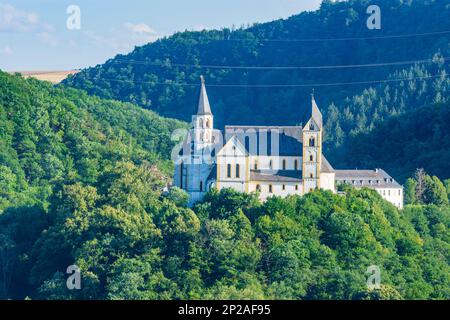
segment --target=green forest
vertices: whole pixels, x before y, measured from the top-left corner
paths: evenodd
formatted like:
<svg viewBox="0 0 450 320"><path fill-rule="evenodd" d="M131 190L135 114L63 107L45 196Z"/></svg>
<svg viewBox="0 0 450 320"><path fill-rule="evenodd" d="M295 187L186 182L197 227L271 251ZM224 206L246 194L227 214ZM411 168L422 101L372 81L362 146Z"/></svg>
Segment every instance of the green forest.
<svg viewBox="0 0 450 320"><path fill-rule="evenodd" d="M450 128L449 33L396 38L392 35L422 34L450 30L449 7L442 1L370 0L383 8L383 29L372 32L365 27L368 0L324 1L319 11L302 13L284 20L231 29L178 33L118 56L97 67L86 69L58 85L0 72L0 299L35 300L127 300L212 299L355 300L450 299ZM199 75L205 74L212 108L219 128L226 124L300 124L309 106L311 88L248 88L244 85L336 83L388 79L381 83L315 87L316 99L324 114L327 157L336 168L384 168L404 185L405 207L402 211L382 199L376 191L340 185L344 195L318 190L304 196L273 197L262 204L256 194L242 194L231 190L211 191L202 202L189 209L187 193L177 188L168 189L174 172L170 155L177 141L171 139L175 129L184 129L197 103ZM227 69L210 66L325 66L425 60L420 63L401 63L378 67L296 70ZM81 290L68 290L68 267L75 265L81 269ZM373 289L367 286L373 265L380 269L381 287ZM215 87L215 85L240 84L245 87ZM325 40L351 38L340 41Z"/></svg>
<svg viewBox="0 0 450 320"><path fill-rule="evenodd" d="M256 194L240 194L230 190L214 191L192 209L187 208L187 194L178 189L164 190L165 184L170 181L171 169L166 157L171 147L170 130L186 125L174 120L167 120L133 105L90 97L76 89L56 88L49 84L0 73L0 142L0 298L5 299L365 299L450 299L450 208L449 204L450 180L444 182L421 171L407 181L405 193L409 204L402 212L382 199L377 192L366 189L359 191L348 189L345 197L320 190L302 197L275 198L261 204ZM81 290L68 290L66 268L75 264L81 269ZM367 268L374 265L381 270L381 288L368 290L367 285Z"/></svg>

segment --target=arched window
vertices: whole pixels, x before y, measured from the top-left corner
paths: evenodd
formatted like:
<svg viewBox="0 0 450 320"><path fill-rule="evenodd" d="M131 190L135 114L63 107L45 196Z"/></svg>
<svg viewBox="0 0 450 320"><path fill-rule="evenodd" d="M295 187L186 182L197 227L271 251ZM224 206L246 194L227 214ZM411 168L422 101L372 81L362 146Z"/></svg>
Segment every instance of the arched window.
<svg viewBox="0 0 450 320"><path fill-rule="evenodd" d="M227 167L227 177L230 178L231 178L231 164L228 164Z"/></svg>
<svg viewBox="0 0 450 320"><path fill-rule="evenodd" d="M258 170L258 162L259 161L255 160L254 165L254 170Z"/></svg>
<svg viewBox="0 0 450 320"><path fill-rule="evenodd" d="M269 193L273 193L273 186L271 185L269 185Z"/></svg>
<svg viewBox="0 0 450 320"><path fill-rule="evenodd" d="M310 131L314 131L315 129L314 125L311 121L310 126Z"/></svg>
<svg viewBox="0 0 450 320"><path fill-rule="evenodd" d="M208 118L206 121L206 128L211 128L210 125L210 121Z"/></svg>
<svg viewBox="0 0 450 320"><path fill-rule="evenodd" d="M314 159L313 155L310 155L310 162L313 162L314 160Z"/></svg>
<svg viewBox="0 0 450 320"><path fill-rule="evenodd" d="M282 190L285 191L286 189L286 185L282 185Z"/></svg>
<svg viewBox="0 0 450 320"><path fill-rule="evenodd" d="M299 190L299 186L297 185L295 185L295 190L298 191Z"/></svg>
<svg viewBox="0 0 450 320"><path fill-rule="evenodd" d="M203 128L203 120L201 117L199 120L199 127L202 128Z"/></svg>
<svg viewBox="0 0 450 320"><path fill-rule="evenodd" d="M310 147L314 147L315 145L315 138L313 137L311 137L309 141L309 145Z"/></svg>
<svg viewBox="0 0 450 320"><path fill-rule="evenodd" d="M312 172L310 175L310 178L314 178L314 176Z"/></svg>
<svg viewBox="0 0 450 320"><path fill-rule="evenodd" d="M203 192L203 181L200 181L200 192Z"/></svg>
<svg viewBox="0 0 450 320"><path fill-rule="evenodd" d="M261 185L257 184L259 185L256 185L256 189L259 193L261 190Z"/></svg>
<svg viewBox="0 0 450 320"><path fill-rule="evenodd" d="M282 165L283 170L286 170L286 160L284 159L283 158Z"/></svg>
<svg viewBox="0 0 450 320"><path fill-rule="evenodd" d="M238 164L236 164L236 178L240 178L240 165Z"/></svg>
<svg viewBox="0 0 450 320"><path fill-rule="evenodd" d="M250 137L246 136L245 139L245 149L248 150L246 151L250 153Z"/></svg>
<svg viewBox="0 0 450 320"><path fill-rule="evenodd" d="M294 163L295 170L298 170L298 160L295 160Z"/></svg>

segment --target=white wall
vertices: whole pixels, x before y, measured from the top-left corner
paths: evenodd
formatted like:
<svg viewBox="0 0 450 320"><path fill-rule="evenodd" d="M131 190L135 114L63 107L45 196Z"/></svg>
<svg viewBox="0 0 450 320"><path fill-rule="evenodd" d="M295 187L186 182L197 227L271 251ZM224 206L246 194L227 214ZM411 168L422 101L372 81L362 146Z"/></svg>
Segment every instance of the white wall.
<svg viewBox="0 0 450 320"><path fill-rule="evenodd" d="M325 173L321 172L320 177L320 188L324 190L329 190L335 193L336 192L335 183L335 173Z"/></svg>
<svg viewBox="0 0 450 320"><path fill-rule="evenodd" d="M251 182L249 185L249 192L255 192L257 189L257 185L261 185L260 199L263 201L272 196L276 196L285 197L296 194L301 196L303 193L303 188L301 183L295 183L291 182L287 183L282 183L276 182L278 183L262 182ZM272 193L269 192L269 185L272 185ZM295 189L296 185L298 186L298 190ZM283 185L285 186L285 190L283 190Z"/></svg>
<svg viewBox="0 0 450 320"><path fill-rule="evenodd" d="M375 188L376 191L386 200L392 203L392 204L400 209L403 209L404 203L403 188Z"/></svg>

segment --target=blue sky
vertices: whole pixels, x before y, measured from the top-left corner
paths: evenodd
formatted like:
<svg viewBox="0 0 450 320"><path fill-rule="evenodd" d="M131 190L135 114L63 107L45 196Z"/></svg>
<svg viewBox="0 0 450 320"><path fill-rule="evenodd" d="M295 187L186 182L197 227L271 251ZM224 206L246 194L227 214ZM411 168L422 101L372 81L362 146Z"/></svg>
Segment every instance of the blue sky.
<svg viewBox="0 0 450 320"><path fill-rule="evenodd" d="M0 69L10 71L45 70L65 70L96 65L117 54L130 52L136 45L142 45L159 37L169 35L177 31L194 30L238 26L256 22L264 22L287 17L305 10L314 10L319 7L321 0L126 0L0 0ZM66 12L69 5L77 5L81 11L81 30L67 30L66 23L69 16Z"/></svg>

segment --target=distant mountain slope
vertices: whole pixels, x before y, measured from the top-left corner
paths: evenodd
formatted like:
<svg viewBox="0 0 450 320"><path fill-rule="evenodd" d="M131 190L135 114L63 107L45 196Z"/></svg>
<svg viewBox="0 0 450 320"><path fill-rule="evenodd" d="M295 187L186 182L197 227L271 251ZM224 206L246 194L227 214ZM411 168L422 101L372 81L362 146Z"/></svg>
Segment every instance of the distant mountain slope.
<svg viewBox="0 0 450 320"><path fill-rule="evenodd" d="M90 97L85 93L74 89L54 88L51 84L31 79L27 80L0 72L0 212L9 206L31 203L45 203L55 187L59 184L72 182L95 183L102 171L122 161L131 161L138 165L146 161L152 166L157 166L168 178L171 173L172 164L168 161L172 147L170 135L175 128L185 126L181 122L160 117L150 111L126 103Z"/></svg>
<svg viewBox="0 0 450 320"><path fill-rule="evenodd" d="M359 134L352 137L341 147L337 150L337 154L332 155L335 159L335 165L352 168L357 167L367 167L371 168L382 167L402 181L411 176L416 168L423 168L429 173L444 179L450 178L450 103L427 106L404 115L393 117L380 125L369 133Z"/></svg>
<svg viewBox="0 0 450 320"><path fill-rule="evenodd" d="M346 109L345 99L361 92L372 84L321 86L316 84L342 83L364 81L382 80L400 70L408 70L410 66L406 63L375 67L298 69L244 69L250 66L297 66L310 67L389 63L430 59L439 51L442 57L450 56L449 34L441 31L450 31L450 8L445 1L416 1L382 0L374 1L352 0L347 2L324 1L319 11L302 13L288 19L259 24L247 29L193 32L183 32L136 49L128 55L119 55L103 64L83 71L65 81L65 84L86 90L90 93L104 97L133 102L167 116L189 120L195 104L199 74L205 74L218 127L227 124L296 124L301 122L308 104L310 92L315 84L317 100L325 113L333 100L341 113ZM406 108L413 108L421 105L401 105L400 100L403 89L408 83L391 82L390 94L394 99L381 109L384 113L380 117L401 112ZM366 26L368 4L378 4L382 11L382 30L369 30ZM312 85L307 87L263 88L248 88L247 85L267 85L271 84L289 84ZM414 81L413 86L421 88L433 83L433 79L426 78ZM433 102L434 94L429 92L424 97L427 103ZM239 84L243 87L215 87L215 85ZM368 128L371 124L361 121L357 126ZM244 68L219 68L213 66L235 66ZM361 117L356 111L352 110L352 118ZM355 127L341 129L347 134ZM373 114L364 114L363 118L371 118ZM444 60L444 67L448 69L448 60ZM406 72L407 77L419 74ZM431 72L425 72L429 76L436 75ZM186 83L194 86L181 86Z"/></svg>

